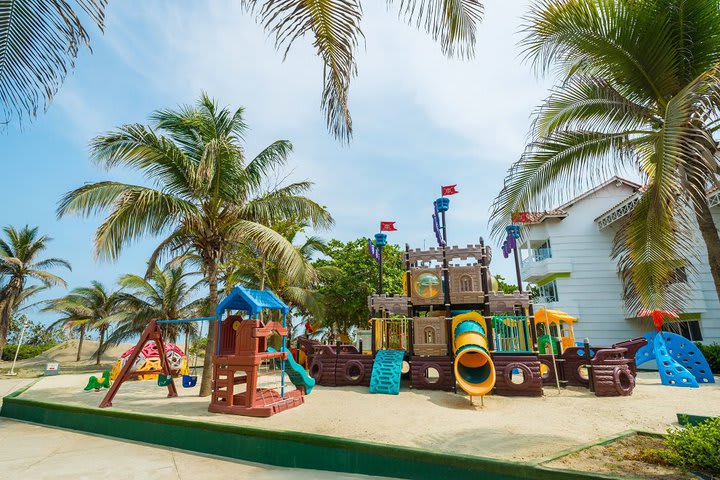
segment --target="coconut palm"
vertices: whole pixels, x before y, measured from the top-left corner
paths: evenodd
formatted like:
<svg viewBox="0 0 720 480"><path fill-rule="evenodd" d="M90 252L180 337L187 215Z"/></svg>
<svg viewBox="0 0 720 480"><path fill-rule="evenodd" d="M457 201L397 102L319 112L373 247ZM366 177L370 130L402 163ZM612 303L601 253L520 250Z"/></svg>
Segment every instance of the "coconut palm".
<svg viewBox="0 0 720 480"><path fill-rule="evenodd" d="M141 171L154 186L134 185L111 181L88 184L65 194L57 210L60 216L77 213L88 216L99 211L110 211L96 233L95 244L97 255L115 260L125 245L144 235L166 235L150 258L149 264L154 265L161 256L182 256L192 252L200 258L202 273L209 287L209 313L214 313L218 298L218 269L232 246L247 241L256 242L272 255L293 275L302 269L305 262L282 235L265 226L287 218L307 218L316 227L329 227L333 220L324 208L303 195L311 188L311 182L298 182L283 186L268 185L270 173L285 164L293 146L286 140L275 141L248 162L242 146L242 139L247 129L241 108L234 111L220 107L204 93L195 106L185 106L175 110L161 110L152 114L150 127L138 124L126 125L92 140L91 153L95 161L108 169L122 165ZM200 393L203 397L210 394L212 347L217 334L217 322L211 322Z"/></svg>
<svg viewBox="0 0 720 480"><path fill-rule="evenodd" d="M668 309L680 306L684 299L681 290L668 291L667 286L677 267L685 263L688 250L692 252L692 219L696 221L706 245L713 278L720 296L720 239L708 205L707 187L718 180L717 144L712 135L720 126L720 2L716 0L558 0L536 2L527 18L523 45L526 56L540 72L558 71L562 79L536 113L531 133L531 141L521 159L513 166L495 202L492 217L494 232L498 235L516 211L547 209L553 202L575 194L602 179L631 170L640 171L646 183L640 199L616 238L614 252L626 281L629 308L635 311L641 307Z"/></svg>
<svg viewBox="0 0 720 480"><path fill-rule="evenodd" d="M202 283L187 280L195 272L186 272L182 264L160 269L156 265L149 278L131 274L122 276L119 283L124 290L120 295L121 308L128 314L121 319L108 339L108 344L116 344L140 334L152 319L178 319L196 317L205 307L205 299L193 300L193 295ZM164 337L175 343L181 334L185 336L185 352L187 352L189 337L196 333L196 323L180 323L163 325Z"/></svg>
<svg viewBox="0 0 720 480"><path fill-rule="evenodd" d="M104 26L104 11L107 0L56 0L38 1L17 0L0 2L0 102L5 124L15 117L20 120L34 117L39 109L46 109L63 82L66 75L73 67L82 43L89 47L90 36L81 19L83 15L102 30Z"/></svg>
<svg viewBox="0 0 720 480"><path fill-rule="evenodd" d="M105 349L105 338L112 324L123 319L126 313L121 307L119 292L107 290L103 284L97 281L92 281L89 287L81 287L74 289L67 295L61 298L47 301L44 310L57 312L63 315L48 327L53 328L59 325L63 325L71 329L77 330L79 334L79 341L76 361L80 361L84 337L89 331L97 330L99 334L99 344L98 349L95 353L96 359L96 364L100 364L102 353Z"/></svg>
<svg viewBox="0 0 720 480"><path fill-rule="evenodd" d="M305 221L289 220L275 224L272 228L291 242L298 255L304 259L303 269L292 276L275 257L263 251L261 246L248 242L238 246L234 251L229 261L223 265L226 288L228 292L236 285L259 289L271 289L290 309L291 313L303 316L311 315L316 322L322 321L322 304L319 300L320 295L316 288L322 277L335 273L336 269L331 266L314 267L310 262L315 254L324 252L327 244L317 236L306 236L301 244L293 243L309 226ZM291 331L293 325L291 317L288 324ZM293 332L288 332L291 339Z"/></svg>
<svg viewBox="0 0 720 480"><path fill-rule="evenodd" d="M22 300L28 296L23 294L28 280L33 279L48 287L59 286L65 287L66 283L62 278L47 271L46 269L57 267L71 268L68 262L59 258L40 259L39 257L47 247L50 237L38 235L38 227L31 228L27 225L19 230L11 226L7 226L3 230L6 238L0 238L0 277L4 277L5 281L0 290L0 352L5 345L12 313Z"/></svg>
<svg viewBox="0 0 720 480"><path fill-rule="evenodd" d="M258 20L275 39L276 48L283 50L285 57L295 41L309 33L314 37L313 45L324 64L322 104L329 130L338 138L345 141L352 136L352 123L348 105L348 93L351 80L356 74L356 52L360 39L364 37L360 25L362 18L362 0L242 0L243 5L258 16ZM386 0L388 7L396 10L399 18L427 31L441 46L443 53L450 57L471 58L474 52L477 25L482 19L483 7L479 0Z"/></svg>

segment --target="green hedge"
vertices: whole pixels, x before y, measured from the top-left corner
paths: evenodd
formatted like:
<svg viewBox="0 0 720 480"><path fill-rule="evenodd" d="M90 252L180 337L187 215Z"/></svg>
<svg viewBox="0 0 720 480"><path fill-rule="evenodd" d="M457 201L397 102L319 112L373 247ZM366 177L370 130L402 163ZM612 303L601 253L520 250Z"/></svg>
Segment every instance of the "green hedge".
<svg viewBox="0 0 720 480"><path fill-rule="evenodd" d="M20 348L17 359L21 360L34 357L55 346L54 344L36 345L31 345L23 344ZM12 361L15 355L17 345L11 344L6 344L2 352L2 360L7 361Z"/></svg>
<svg viewBox="0 0 720 480"><path fill-rule="evenodd" d="M715 343L711 344L703 344L697 343L698 346L710 365L711 371L716 374L720 374L720 344Z"/></svg>

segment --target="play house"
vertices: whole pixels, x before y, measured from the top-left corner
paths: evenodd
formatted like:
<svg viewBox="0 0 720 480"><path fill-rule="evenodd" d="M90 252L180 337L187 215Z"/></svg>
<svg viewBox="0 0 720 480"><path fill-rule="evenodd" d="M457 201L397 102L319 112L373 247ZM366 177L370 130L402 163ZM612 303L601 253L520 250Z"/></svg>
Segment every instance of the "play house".
<svg viewBox="0 0 720 480"><path fill-rule="evenodd" d="M235 314L229 314L218 324L218 340L213 358L213 391L209 411L250 416L267 417L279 412L301 405L314 384L314 380L310 378L302 367L293 361L286 348L287 336L286 319L289 308L270 291L261 291L237 287L217 306L216 313L219 319L227 312L235 311ZM262 364L280 368L279 385L271 386L259 384ZM281 348L278 352L269 346L268 339L273 335L280 337ZM285 381L286 373L297 388Z"/></svg>

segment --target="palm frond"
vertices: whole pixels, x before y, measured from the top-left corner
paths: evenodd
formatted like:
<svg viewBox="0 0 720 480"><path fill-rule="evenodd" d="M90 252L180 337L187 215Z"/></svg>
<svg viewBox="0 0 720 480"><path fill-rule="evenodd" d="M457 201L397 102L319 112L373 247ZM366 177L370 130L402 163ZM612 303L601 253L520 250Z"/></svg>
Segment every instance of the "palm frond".
<svg viewBox="0 0 720 480"><path fill-rule="evenodd" d="M284 50L286 55L294 42L309 32L315 37L313 45L324 64L324 84L322 96L322 103L326 116L326 124L334 136L342 141L349 141L352 135L352 122L348 106L348 94L351 78L356 75L356 57L355 52L362 34L360 27L362 12L361 6L358 0L242 0L243 5L258 14L261 23L275 38L276 47Z"/></svg>
<svg viewBox="0 0 720 480"><path fill-rule="evenodd" d="M484 11L483 6L478 0L398 0L400 16L405 18L409 23L414 23L419 27L423 28L432 36L434 40L439 41L444 54L452 57L456 55L465 58L470 58L474 55L477 25L482 21ZM387 0L389 6L397 2L393 0Z"/></svg>
<svg viewBox="0 0 720 480"><path fill-rule="evenodd" d="M34 118L40 110L46 109L62 84L67 74L73 67L81 45L90 46L90 36L81 19L82 13L102 31L104 27L104 12L107 0L49 0L45 1L0 1L0 102L6 123L14 117L21 121Z"/></svg>

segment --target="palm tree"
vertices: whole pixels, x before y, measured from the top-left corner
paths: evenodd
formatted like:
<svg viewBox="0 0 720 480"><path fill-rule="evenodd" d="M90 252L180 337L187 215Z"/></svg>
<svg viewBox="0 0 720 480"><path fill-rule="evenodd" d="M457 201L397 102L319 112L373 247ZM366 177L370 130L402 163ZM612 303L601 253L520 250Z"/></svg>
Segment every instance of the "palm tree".
<svg viewBox="0 0 720 480"><path fill-rule="evenodd" d="M15 309L28 295L23 293L28 279L34 279L40 281L42 285L49 287L56 286L66 286L65 280L58 276L50 273L45 269L61 266L71 270L70 264L65 260L57 258L38 259L51 239L46 236L39 236L37 227L31 228L27 225L19 230L11 226L7 226L3 229L6 239L0 238L0 276L5 278L6 282L0 289L0 352L5 345L10 324L11 315Z"/></svg>
<svg viewBox="0 0 720 480"><path fill-rule="evenodd" d="M291 313L303 316L311 315L316 322L322 321L323 311L319 293L316 288L322 277L336 273L335 267L329 266L315 267L310 263L314 255L325 251L326 243L317 236L306 236L301 244L294 243L299 234L304 234L309 225L305 222L294 219L280 222L272 227L292 243L298 255L304 259L303 269L295 275L290 275L277 259L263 251L261 247L250 242L239 245L230 256L230 260L223 265L225 277L225 285L228 292L236 285L259 289L271 289L290 309ZM290 331L294 326L290 317L288 323ZM289 338L294 337L289 330Z"/></svg>
<svg viewBox="0 0 720 480"><path fill-rule="evenodd" d="M275 39L276 48L283 50L286 57L294 42L309 33L314 37L313 45L324 64L324 85L322 95L322 107L325 113L327 126L334 136L347 142L352 134L352 123L348 105L348 93L351 80L356 74L356 52L360 39L364 37L360 25L362 18L362 0L242 0L243 5L258 16L258 20ZM399 18L427 31L441 46L443 53L450 57L472 58L474 52L477 25L482 19L483 7L479 0L385 0L389 8L396 7Z"/></svg>
<svg viewBox="0 0 720 480"><path fill-rule="evenodd" d="M682 306L683 292L666 288L677 267L687 262L687 252L692 250L692 220L693 216L706 244L711 271L720 297L720 240L707 200L707 187L718 182L718 146L712 135L720 126L720 2L716 0L574 0L546 1L535 3L527 19L526 37L522 43L526 55L540 72L558 71L563 77L536 114L531 133L531 141L521 159L514 164L493 206L494 233L499 234L515 211L544 209L565 194L572 195L603 178L629 170L639 170L646 182L639 201L616 238L614 253L627 284L628 307L636 310L642 306L665 309Z"/></svg>
<svg viewBox="0 0 720 480"><path fill-rule="evenodd" d="M187 283L188 276L196 273L186 273L182 264L161 269L157 266L153 269L149 279L136 275L130 274L122 276L119 283L124 290L120 295L121 308L128 313L118 324L108 339L108 344L115 344L140 334L152 319L177 319L195 317L204 307L204 298L192 301L192 297L201 282ZM175 344L180 334L185 335L185 350L187 354L188 338L196 332L196 323L164 324L164 336Z"/></svg>
<svg viewBox="0 0 720 480"><path fill-rule="evenodd" d="M125 125L110 133L95 138L90 146L94 160L107 168L123 165L143 172L154 187L134 185L110 181L88 184L65 194L57 210L60 217L75 212L86 216L109 209L109 214L97 231L95 241L96 251L101 257L116 259L125 245L142 236L167 234L150 258L149 265L154 265L161 256L195 254L201 259L201 269L209 288L209 313L214 314L218 299L218 267L225 259L229 248L247 240L263 245L265 251L275 255L289 272L294 273L302 269L304 262L284 237L265 225L288 218L308 218L315 227L332 226L332 218L324 208L302 195L310 189L311 182L300 182L282 186L267 186L269 172L285 164L292 147L289 141L280 140L269 145L252 160L247 162L241 141L247 129L241 108L233 112L220 107L204 93L196 105L158 111L151 117L151 127L138 124ZM211 393L211 360L218 322L211 322L200 393L204 397Z"/></svg>
<svg viewBox="0 0 720 480"><path fill-rule="evenodd" d="M8 123L13 116L22 121L25 117L33 118L39 109L45 109L54 97L68 72L74 67L80 45L84 44L89 48L90 37L80 17L80 11L102 31L104 27L104 11L108 0L77 0L17 1L0 3L0 105L5 118L1 122Z"/></svg>
<svg viewBox="0 0 720 480"><path fill-rule="evenodd" d="M99 347L95 354L96 358L96 365L100 364L102 353L105 349L105 338L112 324L124 318L128 314L121 308L119 292L108 291L103 284L97 281L92 281L90 286L73 289L69 294L61 298L48 301L44 310L58 312L64 315L48 328L53 328L58 325L65 325L78 330L80 335L76 361L80 361L84 337L88 331L95 330L99 331Z"/></svg>

